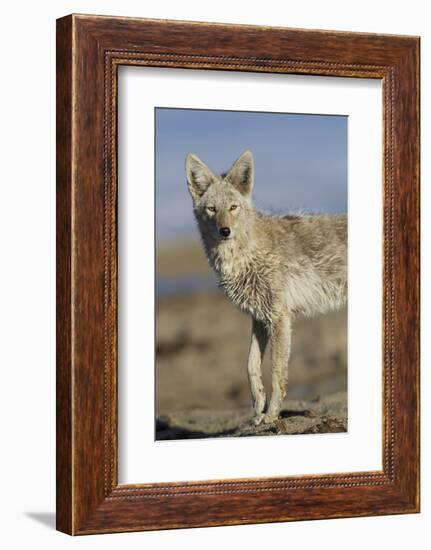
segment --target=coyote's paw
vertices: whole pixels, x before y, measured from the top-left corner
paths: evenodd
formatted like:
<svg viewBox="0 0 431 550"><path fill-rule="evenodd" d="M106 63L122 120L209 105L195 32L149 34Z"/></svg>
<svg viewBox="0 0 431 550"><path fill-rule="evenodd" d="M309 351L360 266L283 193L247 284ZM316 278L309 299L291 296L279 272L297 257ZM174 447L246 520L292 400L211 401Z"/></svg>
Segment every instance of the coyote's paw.
<svg viewBox="0 0 431 550"><path fill-rule="evenodd" d="M268 425L268 424L272 424L278 420L278 414L273 414L267 413L264 417L262 421L264 425L265 424Z"/></svg>
<svg viewBox="0 0 431 550"><path fill-rule="evenodd" d="M262 413L255 415L252 420L252 423L256 426L258 426L263 422L265 415Z"/></svg>

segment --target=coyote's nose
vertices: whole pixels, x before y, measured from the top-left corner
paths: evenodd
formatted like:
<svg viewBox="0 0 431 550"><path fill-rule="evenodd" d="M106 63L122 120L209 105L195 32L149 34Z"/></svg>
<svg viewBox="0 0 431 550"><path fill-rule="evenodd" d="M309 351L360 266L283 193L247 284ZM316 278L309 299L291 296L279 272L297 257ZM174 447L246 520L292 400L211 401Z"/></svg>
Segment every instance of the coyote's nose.
<svg viewBox="0 0 431 550"><path fill-rule="evenodd" d="M229 236L231 232L229 227L221 227L219 230L220 235L223 237L227 237Z"/></svg>

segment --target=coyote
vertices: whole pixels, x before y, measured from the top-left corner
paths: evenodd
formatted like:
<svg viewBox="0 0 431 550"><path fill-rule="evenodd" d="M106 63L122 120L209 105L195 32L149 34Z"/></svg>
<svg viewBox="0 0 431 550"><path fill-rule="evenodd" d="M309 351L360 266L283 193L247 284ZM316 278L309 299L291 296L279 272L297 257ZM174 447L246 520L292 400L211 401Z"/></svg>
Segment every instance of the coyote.
<svg viewBox="0 0 431 550"><path fill-rule="evenodd" d="M257 210L252 206L251 196L254 180L254 163L252 153L247 150L234 163L227 173L217 176L195 155L189 154L186 160L186 172L187 182L206 255L219 280L219 284L233 304L252 316L252 330L247 369L254 406L254 424L271 424L278 418L287 387L287 370L291 344L292 323L296 315L310 316L345 306L347 298L347 215L270 215ZM261 374L262 359L269 339L271 340L272 392L268 407Z"/></svg>

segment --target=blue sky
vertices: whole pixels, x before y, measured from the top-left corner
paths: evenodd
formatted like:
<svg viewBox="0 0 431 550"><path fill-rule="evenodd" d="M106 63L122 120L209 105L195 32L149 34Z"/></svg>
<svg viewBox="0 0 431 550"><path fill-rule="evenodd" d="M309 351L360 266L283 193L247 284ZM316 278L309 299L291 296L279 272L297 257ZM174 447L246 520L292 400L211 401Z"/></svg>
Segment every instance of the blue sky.
<svg viewBox="0 0 431 550"><path fill-rule="evenodd" d="M157 108L155 113L156 121L156 236L158 241L169 241L196 235L191 199L187 190L184 167L186 154L191 152L200 157L216 174L226 171L236 158L246 149L251 149L255 162L255 183L252 200L258 209L277 213L301 211L310 212L340 213L347 211L347 117L343 116L202 110Z"/></svg>

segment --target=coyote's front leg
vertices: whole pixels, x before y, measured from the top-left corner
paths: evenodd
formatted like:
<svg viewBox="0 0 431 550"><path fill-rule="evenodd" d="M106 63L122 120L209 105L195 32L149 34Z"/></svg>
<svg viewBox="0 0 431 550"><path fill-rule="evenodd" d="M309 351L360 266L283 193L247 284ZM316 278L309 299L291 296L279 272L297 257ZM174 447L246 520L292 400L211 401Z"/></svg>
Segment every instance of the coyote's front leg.
<svg viewBox="0 0 431 550"><path fill-rule="evenodd" d="M253 421L257 425L262 421L264 417L263 413L266 402L266 396L262 380L261 367L262 362L268 340L268 331L264 324L254 319L252 321L252 330L250 348L248 360L248 374L253 401L255 415Z"/></svg>
<svg viewBox="0 0 431 550"><path fill-rule="evenodd" d="M278 417L282 403L286 394L288 373L288 362L290 353L291 341L291 319L290 315L286 314L279 319L273 322L271 334L272 389L272 393L270 403L267 412L264 417L263 422L267 424L274 422Z"/></svg>

